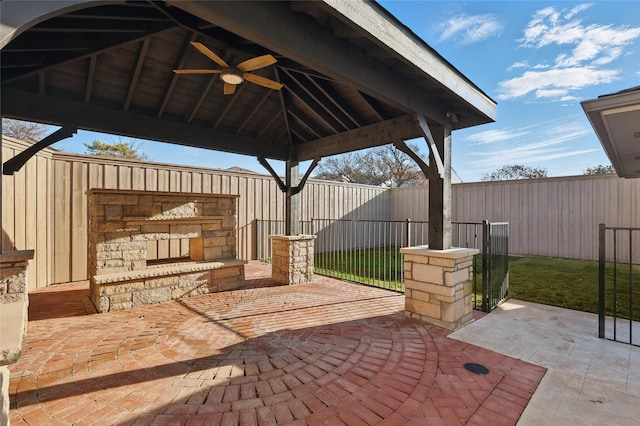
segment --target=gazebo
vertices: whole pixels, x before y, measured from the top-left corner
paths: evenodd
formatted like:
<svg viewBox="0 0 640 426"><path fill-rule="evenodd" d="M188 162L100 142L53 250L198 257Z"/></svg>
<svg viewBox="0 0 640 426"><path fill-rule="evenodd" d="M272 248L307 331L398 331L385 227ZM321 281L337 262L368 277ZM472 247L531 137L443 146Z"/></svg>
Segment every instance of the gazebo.
<svg viewBox="0 0 640 426"><path fill-rule="evenodd" d="M299 194L314 167L324 157L391 143L415 159L429 179L429 248L437 252L451 249L451 131L495 121L496 103L410 30L377 3L368 1L258 2L185 1L11 1L0 2L0 39L1 117L52 124L61 128L3 165L3 174L13 174L37 151L82 129L254 156L268 169L286 195L286 235L298 235ZM403 141L423 137L429 150L429 164L424 163ZM286 161L284 181L273 171L268 160ZM1 254L15 264L29 256L27 251ZM300 177L299 162L314 160L310 168Z"/></svg>

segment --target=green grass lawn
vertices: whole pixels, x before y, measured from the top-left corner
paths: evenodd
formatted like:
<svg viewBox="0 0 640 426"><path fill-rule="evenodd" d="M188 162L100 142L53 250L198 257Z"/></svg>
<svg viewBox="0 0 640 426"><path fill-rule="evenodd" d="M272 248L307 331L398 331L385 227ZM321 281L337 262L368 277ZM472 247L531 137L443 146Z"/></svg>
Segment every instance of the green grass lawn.
<svg viewBox="0 0 640 426"><path fill-rule="evenodd" d="M577 310L598 313L598 262L541 257L510 258L509 268L510 272L510 297L523 300ZM629 265L618 265L617 284L618 306L618 316L629 317L629 295L635 300L633 317L640 320L640 267L633 267L633 281L636 287L630 294L629 287ZM614 269L612 264L607 264L605 281L606 285L606 315L613 315L613 276Z"/></svg>
<svg viewBox="0 0 640 426"><path fill-rule="evenodd" d="M509 261L510 278L509 283L509 297L527 301L594 313L598 313L598 262L544 257L511 257ZM349 253L323 253L315 255L315 268L318 273L398 291L403 291L401 280L402 264L401 257L395 248L361 250ZM618 316L629 317L629 295L635 300L633 318L640 319L640 267L633 267L633 280L637 289L630 292L628 287L629 277L629 266L618 265L617 291L618 299ZM608 264L606 271L606 311L608 315L613 315L613 265ZM480 303L482 277L481 270L481 260L478 256L476 263L476 277L477 281L476 300Z"/></svg>
<svg viewBox="0 0 640 426"><path fill-rule="evenodd" d="M384 248L364 249L346 252L316 253L314 260L314 269L317 273L332 276L338 278L396 291L404 291L401 280L403 267L401 255L397 249L393 248Z"/></svg>

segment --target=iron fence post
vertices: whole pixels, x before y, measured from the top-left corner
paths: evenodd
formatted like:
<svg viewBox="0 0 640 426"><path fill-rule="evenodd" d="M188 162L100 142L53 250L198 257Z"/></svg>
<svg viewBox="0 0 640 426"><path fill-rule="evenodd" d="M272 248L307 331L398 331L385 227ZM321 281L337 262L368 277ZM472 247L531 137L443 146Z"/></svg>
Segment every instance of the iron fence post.
<svg viewBox="0 0 640 426"><path fill-rule="evenodd" d="M482 223L482 269L482 303L481 308L483 312L489 312L490 308L489 303L489 273L490 265L489 267L490 244L490 222L485 219Z"/></svg>
<svg viewBox="0 0 640 426"><path fill-rule="evenodd" d="M410 241L411 234L410 231L410 227L411 219L409 218L407 218L405 224L406 222L405 235L405 247L409 247L411 246Z"/></svg>
<svg viewBox="0 0 640 426"><path fill-rule="evenodd" d="M599 297L598 308L599 312L598 331L599 338L605 338L605 243L606 229L605 224L599 224L599 270L598 279Z"/></svg>

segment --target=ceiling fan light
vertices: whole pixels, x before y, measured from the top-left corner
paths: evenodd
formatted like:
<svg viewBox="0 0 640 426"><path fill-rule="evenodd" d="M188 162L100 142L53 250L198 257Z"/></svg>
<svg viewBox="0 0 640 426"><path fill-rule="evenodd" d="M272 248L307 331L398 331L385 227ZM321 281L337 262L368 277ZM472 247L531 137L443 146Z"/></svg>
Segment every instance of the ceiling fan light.
<svg viewBox="0 0 640 426"><path fill-rule="evenodd" d="M227 68L222 70L220 77L225 83L236 85L241 84L244 80L243 73L237 69L231 68Z"/></svg>

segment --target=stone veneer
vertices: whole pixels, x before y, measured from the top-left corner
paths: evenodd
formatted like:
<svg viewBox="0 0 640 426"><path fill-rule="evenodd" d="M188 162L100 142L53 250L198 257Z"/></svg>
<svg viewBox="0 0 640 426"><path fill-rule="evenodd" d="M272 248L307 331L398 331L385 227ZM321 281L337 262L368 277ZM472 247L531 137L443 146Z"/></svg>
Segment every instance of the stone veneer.
<svg viewBox="0 0 640 426"><path fill-rule="evenodd" d="M89 207L89 240L88 265L90 280L90 297L99 312L115 311L174 299L241 287L244 283L244 261L236 259L236 213L237 195L230 195L92 189L87 192ZM149 264L152 259L147 253L148 241L179 240L181 244L188 240L188 259L166 258L162 264Z"/></svg>
<svg viewBox="0 0 640 426"><path fill-rule="evenodd" d="M23 340L26 335L28 312L28 298L26 286L26 277L28 261L33 258L34 250L24 250L0 253L0 425L8 425L9 407L9 386L10 372L7 366L17 361L21 353Z"/></svg>
<svg viewBox="0 0 640 426"><path fill-rule="evenodd" d="M270 238L272 242L272 279L279 283L288 284L297 284L312 281L314 269L314 245L315 235L297 235L293 236L273 235Z"/></svg>
<svg viewBox="0 0 640 426"><path fill-rule="evenodd" d="M451 330L457 329L471 320L473 307L472 289L473 256L479 253L478 249L456 248L445 250L432 250L425 246L401 248L404 258L405 315L410 317Z"/></svg>

